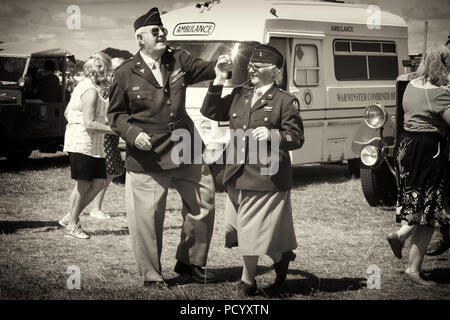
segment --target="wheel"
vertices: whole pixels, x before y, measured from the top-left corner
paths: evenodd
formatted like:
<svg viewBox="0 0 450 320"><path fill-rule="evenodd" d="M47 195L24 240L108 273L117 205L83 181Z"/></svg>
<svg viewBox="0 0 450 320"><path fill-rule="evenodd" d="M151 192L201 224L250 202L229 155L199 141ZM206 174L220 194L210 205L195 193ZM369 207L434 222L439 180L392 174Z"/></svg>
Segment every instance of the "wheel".
<svg viewBox="0 0 450 320"><path fill-rule="evenodd" d="M381 205L386 206L391 206L396 203L397 195L397 188L395 179L385 162L383 162L377 167L368 167L362 164L361 165L360 173L362 189L364 195L370 206L377 206Z"/></svg>
<svg viewBox="0 0 450 320"><path fill-rule="evenodd" d="M223 177L225 166L225 164L219 164L213 163L215 164L210 165L211 172L214 180L215 188L216 192L223 192L225 191L225 187L223 184Z"/></svg>
<svg viewBox="0 0 450 320"><path fill-rule="evenodd" d="M357 159L351 159L347 160L347 164L348 166L349 172L357 178L361 177L360 176L360 168L362 164L359 158L355 158Z"/></svg>

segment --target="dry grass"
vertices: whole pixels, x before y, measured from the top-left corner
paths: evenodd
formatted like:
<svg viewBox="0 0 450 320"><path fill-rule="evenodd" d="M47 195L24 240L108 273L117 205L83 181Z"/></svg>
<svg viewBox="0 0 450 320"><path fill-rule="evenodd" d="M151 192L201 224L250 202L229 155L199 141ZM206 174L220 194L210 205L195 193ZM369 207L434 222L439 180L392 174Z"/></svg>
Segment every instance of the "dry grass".
<svg viewBox="0 0 450 320"><path fill-rule="evenodd" d="M216 194L216 223L207 265L223 280L219 283L207 285L193 284L174 285L164 290L144 288L138 278L129 241L124 202L124 185L111 184L104 202L104 210L112 215L112 219L103 222L83 215L82 222L93 237L85 242L65 239L55 220L67 211L68 199L73 183L70 179L67 157L62 154L48 155L34 153L29 161L21 166L0 159L0 299L155 299L232 300L237 299L234 282L240 278L241 262L237 249L230 250L223 247L225 193ZM370 208L362 195L359 180L351 177L344 166L303 166L295 170L295 187L292 194L295 227L299 246L296 251L297 257L291 266L282 296L264 295L256 299L446 299L450 296L450 267L448 253L437 258L425 257L424 269L445 286L433 289L425 289L408 284L402 280L401 273L407 261L405 256L401 261L395 258L387 245L384 235L398 227L394 222L394 211L390 208ZM163 273L170 283L177 276L173 271L175 251L179 235L181 202L177 193L170 189L166 215L162 259ZM270 284L274 278L270 258L262 257L257 278L259 287ZM364 285L369 265L377 265L381 270L381 290L371 290ZM72 265L80 266L82 290L67 290L66 283L68 276L66 269Z"/></svg>

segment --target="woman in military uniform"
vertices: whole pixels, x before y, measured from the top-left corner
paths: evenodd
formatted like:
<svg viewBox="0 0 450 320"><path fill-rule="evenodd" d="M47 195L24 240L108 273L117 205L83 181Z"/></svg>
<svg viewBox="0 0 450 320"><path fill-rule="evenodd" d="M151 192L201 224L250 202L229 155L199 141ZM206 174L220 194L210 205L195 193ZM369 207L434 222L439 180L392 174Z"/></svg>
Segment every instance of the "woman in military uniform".
<svg viewBox="0 0 450 320"><path fill-rule="evenodd" d="M221 98L222 91L227 74L216 67L216 78L211 84L202 106L201 113L212 120L221 121L229 120L232 133L232 138L227 149L227 162L224 173L224 184L227 190L226 218L227 222L226 247L238 246L243 259L243 273L237 288L240 294L246 296L256 294L257 289L255 278L259 255L268 255L273 259L277 277L273 286L278 287L285 281L289 263L296 258L292 251L297 247L297 243L293 225L290 192L292 184L292 172L289 151L300 148L304 142L303 127L297 99L276 86L275 80L279 75L284 62L282 54L269 45L259 45L253 50L248 67L252 87L241 86L234 89L231 94ZM262 154L267 154L271 161L263 157Z"/></svg>

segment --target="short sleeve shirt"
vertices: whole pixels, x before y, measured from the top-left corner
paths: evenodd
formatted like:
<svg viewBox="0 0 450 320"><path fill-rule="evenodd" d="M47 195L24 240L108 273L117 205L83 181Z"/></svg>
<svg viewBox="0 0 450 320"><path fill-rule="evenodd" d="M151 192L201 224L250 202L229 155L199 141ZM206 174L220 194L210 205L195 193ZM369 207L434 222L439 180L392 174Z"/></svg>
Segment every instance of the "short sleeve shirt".
<svg viewBox="0 0 450 320"><path fill-rule="evenodd" d="M421 132L435 132L445 136L447 131L447 126L442 117L443 113L450 108L450 89L447 87L437 87L428 82L424 83L418 78L412 80L407 86L403 98L404 120L404 128L406 131Z"/></svg>
<svg viewBox="0 0 450 320"><path fill-rule="evenodd" d="M85 78L75 87L65 112L65 116L68 122L66 128L64 144L64 151L69 152L75 152L98 158L105 158L104 147L104 134L86 130L83 120L81 97L86 91L93 88L98 92L98 96L94 119L96 121L105 124L106 120L106 112L108 104L108 100L104 99L99 92L98 88L94 86L92 82L89 78Z"/></svg>

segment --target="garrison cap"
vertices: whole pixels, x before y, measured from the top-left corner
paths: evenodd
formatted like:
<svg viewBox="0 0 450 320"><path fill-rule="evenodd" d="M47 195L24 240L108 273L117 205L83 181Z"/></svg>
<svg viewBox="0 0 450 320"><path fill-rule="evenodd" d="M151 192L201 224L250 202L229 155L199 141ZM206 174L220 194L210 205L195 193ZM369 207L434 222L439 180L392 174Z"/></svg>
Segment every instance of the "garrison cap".
<svg viewBox="0 0 450 320"><path fill-rule="evenodd" d="M159 11L157 7L154 7L151 9L145 14L136 19L134 23L134 27L135 31L140 28L149 25L155 25L162 26L163 24L161 20Z"/></svg>
<svg viewBox="0 0 450 320"><path fill-rule="evenodd" d="M257 45L253 50L250 60L252 62L270 63L278 67L279 69L283 67L284 59L282 55L278 50L271 46L267 45Z"/></svg>

